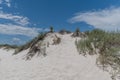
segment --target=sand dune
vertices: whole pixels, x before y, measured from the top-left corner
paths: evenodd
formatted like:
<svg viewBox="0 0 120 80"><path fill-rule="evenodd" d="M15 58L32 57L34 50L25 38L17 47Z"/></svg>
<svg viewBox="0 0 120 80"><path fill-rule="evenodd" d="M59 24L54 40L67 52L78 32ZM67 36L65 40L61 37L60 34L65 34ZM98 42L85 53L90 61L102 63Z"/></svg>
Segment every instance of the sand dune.
<svg viewBox="0 0 120 80"><path fill-rule="evenodd" d="M12 54L14 50L6 51L2 49L0 49L0 60L1 58L0 65L0 80L111 80L109 73L102 70L96 66L96 60L97 56L96 55L92 56L87 55L85 58L84 56L78 54L75 44L75 40L77 39L71 37L69 34L65 34L67 35L59 35L61 38L62 39L60 44L58 45L50 45L47 49L47 56L45 57L42 56L38 57L34 57L32 60L28 61L23 60L24 56L27 52L28 50L22 52L15 56L12 56ZM50 41L49 40L50 37L46 39L46 41Z"/></svg>

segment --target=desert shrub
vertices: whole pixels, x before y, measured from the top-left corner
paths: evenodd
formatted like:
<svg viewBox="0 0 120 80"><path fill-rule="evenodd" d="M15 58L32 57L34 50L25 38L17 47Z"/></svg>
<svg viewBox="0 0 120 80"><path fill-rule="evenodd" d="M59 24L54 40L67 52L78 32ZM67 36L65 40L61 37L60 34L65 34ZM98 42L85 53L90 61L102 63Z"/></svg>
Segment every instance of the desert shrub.
<svg viewBox="0 0 120 80"><path fill-rule="evenodd" d="M79 41L75 42L77 48L79 52L80 53L84 53L95 54L95 53L99 54L99 58L98 56L96 63L97 63L99 67L101 64L104 70L105 67L106 69L108 65L109 66L114 70L116 70L116 68L119 72L120 68L120 53L119 55L120 47L120 33L118 32L106 32L102 30L96 29L92 31L88 33L87 32L87 37Z"/></svg>

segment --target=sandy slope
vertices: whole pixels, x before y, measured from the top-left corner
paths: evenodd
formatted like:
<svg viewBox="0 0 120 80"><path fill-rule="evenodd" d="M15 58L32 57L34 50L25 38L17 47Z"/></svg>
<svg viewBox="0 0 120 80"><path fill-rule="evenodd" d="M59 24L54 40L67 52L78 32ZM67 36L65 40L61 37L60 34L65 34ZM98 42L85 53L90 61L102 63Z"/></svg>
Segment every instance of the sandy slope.
<svg viewBox="0 0 120 80"><path fill-rule="evenodd" d="M13 51L10 51L8 52L2 49L0 49L0 60L1 58L0 65L0 80L111 80L110 75L106 72L103 71L97 67L95 63L96 59L96 56L89 56L85 57L81 55L79 55L74 44L75 39L71 38L70 35L63 35L65 36L61 36L62 40L61 44L54 46L56 45L50 45L49 49L48 47L47 50L47 55L46 57L42 57L34 58L30 61L26 61L22 60L23 55L26 54L27 51L23 51L23 52L16 56L13 56L11 55Z"/></svg>

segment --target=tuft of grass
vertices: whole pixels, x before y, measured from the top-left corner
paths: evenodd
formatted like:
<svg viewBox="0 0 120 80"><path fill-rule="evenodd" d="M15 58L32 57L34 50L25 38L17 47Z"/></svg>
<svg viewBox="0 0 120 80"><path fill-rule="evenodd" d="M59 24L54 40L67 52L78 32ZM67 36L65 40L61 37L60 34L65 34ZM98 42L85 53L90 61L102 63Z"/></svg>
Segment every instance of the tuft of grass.
<svg viewBox="0 0 120 80"><path fill-rule="evenodd" d="M106 32L102 30L96 29L90 32L87 32L87 37L83 39L82 39L79 41L75 42L78 52L82 54L82 53L87 54L87 53L92 54L99 54L99 56L96 62L98 65L102 65L103 69L106 68L108 67L106 66L110 66L113 70L116 70L120 72L120 52L119 54L120 50L120 33L118 32Z"/></svg>

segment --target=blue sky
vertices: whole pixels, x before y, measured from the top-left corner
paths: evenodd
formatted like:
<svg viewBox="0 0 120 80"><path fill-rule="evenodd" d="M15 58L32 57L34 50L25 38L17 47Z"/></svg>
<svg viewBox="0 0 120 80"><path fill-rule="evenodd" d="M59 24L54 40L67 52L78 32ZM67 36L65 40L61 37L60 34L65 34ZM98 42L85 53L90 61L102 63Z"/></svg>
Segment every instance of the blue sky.
<svg viewBox="0 0 120 80"><path fill-rule="evenodd" d="M50 25L51 26L52 25L55 29L57 31L61 29L66 29L72 31L73 31L78 27L79 27L81 31L91 30L95 28L97 28L111 31L112 30L120 29L119 27L120 23L120 0L0 0L0 42L1 44L5 43L12 44L23 44L38 35L39 32L44 31L48 31Z"/></svg>

